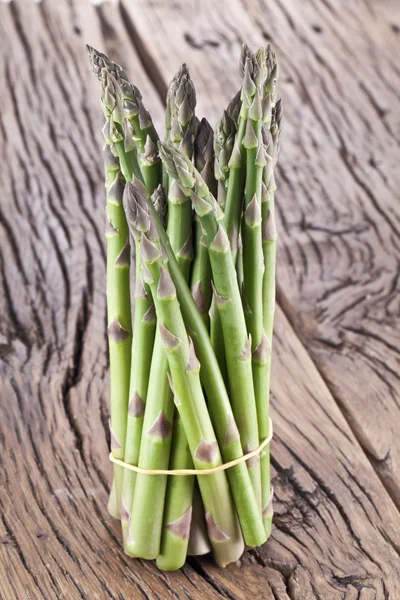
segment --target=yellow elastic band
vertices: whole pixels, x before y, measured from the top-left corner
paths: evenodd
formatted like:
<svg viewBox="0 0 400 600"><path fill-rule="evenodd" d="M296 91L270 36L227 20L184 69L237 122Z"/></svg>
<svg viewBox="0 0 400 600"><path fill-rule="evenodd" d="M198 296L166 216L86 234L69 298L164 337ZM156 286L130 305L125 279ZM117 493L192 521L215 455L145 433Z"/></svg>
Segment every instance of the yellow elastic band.
<svg viewBox="0 0 400 600"><path fill-rule="evenodd" d="M271 419L269 419L269 434L256 449L238 458L231 461L210 469L186 469L170 470L158 469L150 470L126 463L124 461L117 459L110 452L109 459L110 461L124 468L146 475L171 475L178 476L201 475L210 475L230 468L259 454L263 449L271 440L273 436L273 428Z"/></svg>

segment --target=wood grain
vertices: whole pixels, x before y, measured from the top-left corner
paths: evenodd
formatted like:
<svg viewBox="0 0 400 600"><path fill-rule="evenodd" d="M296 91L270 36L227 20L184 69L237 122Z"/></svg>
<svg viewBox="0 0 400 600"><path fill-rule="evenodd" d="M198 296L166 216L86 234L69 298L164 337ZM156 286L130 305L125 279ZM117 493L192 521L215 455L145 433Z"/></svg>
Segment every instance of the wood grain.
<svg viewBox="0 0 400 600"><path fill-rule="evenodd" d="M169 78L183 59L189 63L198 91L200 114L206 114L213 124L239 86L237 62L242 41L246 41L254 48L269 41L279 54L281 71L280 88L284 103L285 118L281 158L277 177L279 189L277 204L280 231L278 261L278 300L311 356L358 439L397 506L400 507L400 440L397 429L400 400L400 353L398 339L400 320L400 211L398 199L400 180L399 162L400 116L395 108L400 88L400 70L394 58L398 52L400 12L397 2L357 2L308 0L304 2L280 0L272 4L262 0L175 2L173 12L165 2L137 0L122 3L123 10L135 24L135 29L146 45L147 52Z"/></svg>
<svg viewBox="0 0 400 600"><path fill-rule="evenodd" d="M264 548L247 554L242 565L220 570L208 559L192 560L178 573L160 573L152 563L130 559L121 552L119 525L107 515L106 506L111 470L108 460L108 362L106 350L104 203L98 86L86 63L85 41L110 53L124 65L141 90L158 123L162 123L161 98L166 80L152 81L159 68L171 74L184 55L194 71L202 65L198 91L211 115L222 106L232 87L229 70L237 56L238 39L217 47L210 32L217 28L222 39L228 28L251 22L240 4L231 3L236 11L219 24L216 2L208 25L196 25L195 45L208 41L204 48L178 47L186 9L175 2L175 27L166 38L157 20L170 14L162 4L137 4L133 20L122 6L106 4L96 10L85 0L74 2L13 2L0 8L2 110L0 114L1 158L2 163L0 221L0 393L2 466L0 496L0 599L189 599L212 598L284 600L396 598L400 596L400 516L332 396L314 349L283 301L285 313L278 309L272 398L275 433L273 456L276 520L272 539ZM281 208L281 254L299 245L299 222L289 185L298 185L300 175L293 170L294 153L303 147L285 134L289 150L281 157L290 180L281 175L280 203L291 216L286 229ZM282 286L292 285L292 304L298 301L304 315L310 307L310 296L300 297L298 278L303 273L303 288L322 292L324 280L316 266L312 266L315 282L299 261L296 276L281 258ZM154 39L151 52L139 36L144 22L153 23ZM226 73L216 88L211 79L222 56L226 62ZM341 360L344 350L337 347L326 356L326 364ZM308 326L315 336L324 325L316 317ZM385 219L379 215L374 232L386 231ZM357 194L346 209L359 215ZM330 212L331 193L317 200ZM319 220L332 228L332 213ZM157 39L164 35L164 60ZM305 341L324 379L305 350ZM294 79L292 97L302 86ZM332 370L332 379L343 390L343 385ZM381 338L395 346L386 330ZM214 101L203 95L206 84ZM322 236L315 241L327 252ZM335 308L325 306L327 320ZM373 344L368 351L379 352L379 344ZM345 265L337 262L338 277ZM384 365L390 365L391 355L384 358ZM353 379L361 389L356 371ZM309 247L304 244L310 266ZM314 149L315 161L322 154Z"/></svg>

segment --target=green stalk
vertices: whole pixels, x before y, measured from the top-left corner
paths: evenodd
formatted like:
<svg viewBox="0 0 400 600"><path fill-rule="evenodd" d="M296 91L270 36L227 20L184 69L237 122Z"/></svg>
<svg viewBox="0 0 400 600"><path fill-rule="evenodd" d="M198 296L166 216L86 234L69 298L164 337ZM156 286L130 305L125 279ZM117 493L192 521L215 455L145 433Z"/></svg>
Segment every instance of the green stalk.
<svg viewBox="0 0 400 600"><path fill-rule="evenodd" d="M157 566L163 570L176 570L184 565L187 553L192 515L192 503L194 480L194 476L170 476L169 479L165 504L163 529L160 553L157 558ZM180 416L176 413L174 425L171 457L169 468L173 470L180 469L193 469L193 463L186 437L184 426Z"/></svg>
<svg viewBox="0 0 400 600"><path fill-rule="evenodd" d="M101 101L105 119L103 131L106 142L104 157L106 176L107 204L107 301L110 367L111 447L114 457L123 459L126 429L126 416L129 393L129 369L131 353L131 337L132 333L130 309L129 275L130 257L128 234L128 229L122 205L123 184L121 174L124 174L125 164L132 171L136 168L130 152L125 153L119 161L119 150L123 141L123 136L114 122L114 115L118 108L115 95L114 79L109 74L123 78L127 76L122 68L111 61L104 55L87 46L91 66L102 85ZM109 499L108 508L112 515L119 518L120 514L123 468L114 465L114 478Z"/></svg>
<svg viewBox="0 0 400 600"><path fill-rule="evenodd" d="M195 469L206 469L221 465L222 459L204 397L199 375L200 365L195 355L193 345L189 340L177 298L175 287L169 274L161 264L161 255L155 246L142 236L141 248L143 258L150 275L149 281L160 322L160 330L170 367L176 403L186 433ZM206 512L208 532L216 560L222 567L239 559L244 549L244 544L231 495L226 475L223 471L198 478L200 488ZM189 536L189 529L186 525L181 535Z"/></svg>
<svg viewBox="0 0 400 600"><path fill-rule="evenodd" d="M228 237L221 224L215 235L211 238L209 249L215 288L215 298L222 325L231 402L235 419L239 429L243 450L248 453L259 445L257 417L252 375L250 341L247 337L247 332L242 303ZM247 462L253 487L258 504L261 510L261 487L259 457L254 457Z"/></svg>
<svg viewBox="0 0 400 600"><path fill-rule="evenodd" d="M151 366L140 448L139 461L139 467L147 469L168 469L172 435L172 426L174 411L174 405L167 377L159 377L160 373L166 375L167 367L167 358L163 349L159 332L157 329ZM165 495L167 483L167 476L137 474L132 507L132 513L126 547L128 553L146 559L156 559L159 553L161 537Z"/></svg>
<svg viewBox="0 0 400 600"><path fill-rule="evenodd" d="M247 117L256 89L256 80L259 71L256 59L248 49L247 46L243 46L241 62L243 77L241 92L241 101L237 125L237 130L234 145L228 165L229 175L225 209L224 228L230 236L233 227L239 233L242 207L245 188L246 170L246 153L243 147L243 141L246 130Z"/></svg>
<svg viewBox="0 0 400 600"><path fill-rule="evenodd" d="M202 233L201 225L199 220L196 215L194 222L195 234L195 240L194 245L195 249L191 275L191 291L193 298L200 313L207 329L210 327L209 312L212 297L211 284L211 265L209 259L208 250L205 238Z"/></svg>
<svg viewBox="0 0 400 600"><path fill-rule="evenodd" d="M152 303L146 292L147 284L143 284L141 269L138 273L138 294L136 300L135 329L134 333L135 355L132 367L132 394L128 420L129 428L129 441L125 461L149 469L168 467L174 406L166 375L167 361L159 335L154 339L155 315L152 309ZM123 529L127 553L146 558L156 558L159 550L166 483L166 477L149 477L126 470L124 481ZM158 234L152 229L145 198L129 181L125 186L124 205L129 226L133 237L137 243L137 257L140 262L140 250L138 242L143 231L151 237ZM153 202L161 212L163 202L159 188L152 196Z"/></svg>
<svg viewBox="0 0 400 600"><path fill-rule="evenodd" d="M107 173L107 177L109 186L107 192L107 215L108 223L106 232L107 244L107 308L110 363L111 449L114 457L120 460L124 458L124 451L126 431L126 418L129 395L129 388L132 328L130 306L129 268L130 264L130 249L128 235L128 229L122 204L123 185L121 173L114 170ZM119 514L122 487L123 469L118 466L114 466L114 482L115 494L110 501L109 506L115 516ZM112 171L116 175L111 183Z"/></svg>
<svg viewBox="0 0 400 600"><path fill-rule="evenodd" d="M201 224L199 219L196 215L194 224L195 232L195 248L190 285L193 297L200 312L207 328L209 327L209 317L208 313L210 308L212 295L211 290L211 268L206 241L203 235ZM194 143L194 164L206 182L215 197L217 193L217 183L213 171L214 156L213 141L213 131L211 126L207 120L203 118L201 121L197 131Z"/></svg>
<svg viewBox="0 0 400 600"><path fill-rule="evenodd" d="M282 110L280 100L272 110L272 120L270 125L271 133L264 135L264 141L268 154L268 161L263 171L262 212L262 237L263 257L265 268L262 293L263 297L263 325L266 337L263 350L259 353L259 359L265 363L266 377L264 388L264 402L260 405L259 420L260 428L259 432L261 440L269 435L269 403L272 343L275 308L276 254L276 244L277 234L275 222L274 197L276 187L273 169L277 161L279 146L280 127L282 115ZM264 525L268 538L271 532L273 512L270 476L270 449L269 444L261 454L262 490L262 501ZM270 115L268 111L265 125L269 125Z"/></svg>
<svg viewBox="0 0 400 600"><path fill-rule="evenodd" d="M168 483L161 548L157 563L161 569L179 569L185 563L188 543L192 510L193 478L170 477ZM180 148L191 160L193 149L193 135L195 124L195 113L196 97L193 84L185 65L183 65L173 79L170 85L167 96L166 126L167 134L174 146ZM167 234L181 271L187 281L189 277L190 267L193 257L192 232L192 209L189 200L181 191L174 180L169 180ZM191 468L192 463L182 423L178 419L174 433L174 444L170 464L170 468Z"/></svg>
<svg viewBox="0 0 400 600"><path fill-rule="evenodd" d="M153 348L156 322L154 307L151 296L147 292L142 280L142 275L140 270L136 279L135 294L135 306L133 336L131 373L127 425L127 430L124 461L129 464L138 465L143 422ZM121 514L122 529L125 542L128 530L128 524L131 513L136 476L134 471L125 468L123 480ZM137 243L137 260L140 260Z"/></svg>
<svg viewBox="0 0 400 600"><path fill-rule="evenodd" d="M217 360L228 391L229 391L229 384L227 368L223 330L221 320L216 304L215 297L213 297L209 313L210 327L210 338Z"/></svg>
<svg viewBox="0 0 400 600"><path fill-rule="evenodd" d="M261 141L262 110L258 87L254 96L253 102L249 110L245 136L243 142L246 152L246 174L245 209L242 222L243 244L243 289L247 329L252 338L252 369L255 401L257 410L258 429L263 428L263 421L264 415L262 410L265 403L265 390L267 382L267 366L264 357L265 336L263 326L263 305L262 288L264 269L261 229L261 196L263 167L265 163L264 149ZM260 487L260 509L262 505L261 491Z"/></svg>

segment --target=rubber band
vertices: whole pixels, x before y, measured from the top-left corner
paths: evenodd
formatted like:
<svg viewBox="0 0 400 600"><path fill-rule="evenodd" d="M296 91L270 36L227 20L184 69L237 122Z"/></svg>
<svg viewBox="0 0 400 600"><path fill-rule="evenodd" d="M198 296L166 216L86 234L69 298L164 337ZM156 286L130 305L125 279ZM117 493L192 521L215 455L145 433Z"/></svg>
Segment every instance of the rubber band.
<svg viewBox="0 0 400 600"><path fill-rule="evenodd" d="M114 457L110 451L109 459L111 462L122 467L141 474L150 475L171 475L178 476L201 475L210 475L228 469L241 463L261 453L263 449L271 440L273 436L273 428L272 421L269 417L269 434L256 449L238 458L213 468L209 469L180 469L172 470L156 469L152 470L146 469L133 465L127 463Z"/></svg>

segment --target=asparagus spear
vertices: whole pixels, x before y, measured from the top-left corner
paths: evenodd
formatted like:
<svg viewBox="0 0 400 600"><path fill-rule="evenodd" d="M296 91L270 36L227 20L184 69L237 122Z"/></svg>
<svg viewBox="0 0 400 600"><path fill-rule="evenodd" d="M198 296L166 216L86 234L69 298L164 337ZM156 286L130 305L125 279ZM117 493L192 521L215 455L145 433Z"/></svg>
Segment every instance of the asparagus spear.
<svg viewBox="0 0 400 600"><path fill-rule="evenodd" d="M274 195L276 187L273 169L277 161L279 146L279 137L281 128L282 108L279 100L272 112L272 121L270 127L270 133L266 126L270 125L267 118L263 135L265 144L268 154L268 161L263 174L263 192L262 213L263 226L262 231L265 272L263 280L263 321L266 338L263 354L263 358L266 362L265 400L260 407L259 415L260 431L260 438L267 436L269 432L269 401L271 356L273 325L275 309L275 276L276 254L276 242L277 236L274 211ZM263 520L268 537L271 531L273 511L272 506L272 495L270 483L270 467L269 446L264 449L261 455Z"/></svg>
<svg viewBox="0 0 400 600"><path fill-rule="evenodd" d="M229 163L233 150L237 128L237 123L233 117L229 107L224 112L222 118L217 122L214 139L215 163L214 165L215 177L218 182L218 199L222 209L225 209L226 199L226 188L228 187L229 175Z"/></svg>
<svg viewBox="0 0 400 600"><path fill-rule="evenodd" d="M215 161L215 176L218 182L217 200L221 208L225 210L226 200L226 189L228 188L229 174L229 165L234 145L237 128L237 121L239 114L241 102L240 97L240 92L231 101L221 120L217 124L214 139ZM225 382L228 382L227 369L222 326L221 321L214 297L213 299L210 311L210 336ZM229 238L231 246L231 250L234 262L236 262L238 247L239 234L234 224L231 229Z"/></svg>
<svg viewBox="0 0 400 600"><path fill-rule="evenodd" d="M110 125L112 130L116 130L121 134L124 130L124 143L117 146L123 172L129 169L128 165L124 165L126 158L133 167L136 176L141 173L150 194L155 190L161 180L161 165L158 155L156 145L159 139L150 115L143 103L141 94L137 87L129 83L126 73L121 66L111 60L105 55L91 47L87 46L90 62L93 70L106 89L102 99L107 109L111 108L113 121Z"/></svg>
<svg viewBox="0 0 400 600"><path fill-rule="evenodd" d="M149 274L148 279L153 296L160 325L160 331L170 367L177 407L184 426L195 468L202 469L213 467L223 463L203 394L199 375L200 365L195 354L193 344L187 334L172 279L161 263L161 254L158 248L142 235L141 248L142 256ZM199 477L199 484L206 511L206 519L210 541L213 548L216 560L220 565L224 566L238 559L244 550L243 540L225 472L222 471L206 477ZM181 536L189 536L188 516L178 525Z"/></svg>
<svg viewBox="0 0 400 600"><path fill-rule="evenodd" d="M219 207L202 178L191 162L186 160L183 154L170 146L159 143L161 157L170 175L176 178L183 190L191 199L196 212L199 217L206 236L215 288L215 297L222 324L232 407L239 430L243 448L247 453L259 445L257 418L251 363L251 341L247 334L245 319L229 240L222 224L218 224ZM257 456L247 462L254 491L261 510L261 484L259 460Z"/></svg>
<svg viewBox="0 0 400 600"><path fill-rule="evenodd" d="M166 375L167 362L159 334L155 337L154 348L143 345L144 340L139 337L142 333L142 323L139 322L138 338L142 343L140 347L141 353L138 370L146 369L146 380L142 382L146 389L140 399L133 395L134 407L131 412L139 412L130 419L131 429L131 443L129 459L143 468L151 469L168 467L174 407ZM126 551L131 554L145 558L156 558L159 550L166 483L166 477L152 477L141 475L124 478L126 501L132 503L130 523L125 542ZM140 192L131 183L127 183L124 198L124 204L129 224L134 238L139 240L142 232L146 232L150 237L157 234L151 230L151 221L147 212L147 204ZM139 410L134 410L139 402ZM134 384L138 378L134 376Z"/></svg>
<svg viewBox="0 0 400 600"><path fill-rule="evenodd" d="M194 476L176 477L170 476L168 481L167 494L165 504L163 529L160 552L157 558L157 566L163 570L176 570L183 566L186 560L192 516L192 508ZM187 469L194 468L182 420L176 411L174 424L171 457L169 469Z"/></svg>
<svg viewBox="0 0 400 600"><path fill-rule="evenodd" d="M168 482L168 492L166 502L160 554L156 560L159 567L165 569L178 569L185 563L189 535L180 535L182 526L188 532L190 527L193 486L193 478L188 478L170 478ZM195 112L196 99L195 90L186 65L182 65L170 84L167 96L166 126L167 134L172 144L181 149L190 160L193 150L193 134L195 126ZM181 271L187 280L189 274L191 261L193 256L192 243L192 209L189 201L173 180L169 184L167 233ZM172 468L192 468L192 463L183 427L178 419L175 423L174 443L170 464ZM164 350L160 340L156 350L164 355ZM167 368L164 373L160 373L158 377L166 379Z"/></svg>
<svg viewBox="0 0 400 600"><path fill-rule="evenodd" d="M126 433L126 414L128 406L132 332L130 306L129 276L130 256L130 249L128 235L128 229L122 205L122 195L124 187L120 171L115 169L117 162L112 159L112 154L107 147L105 154L105 162L108 186L107 195L107 227L106 231L107 245L107 303L110 364L111 448L114 458L123 459ZM110 497L109 509L114 516L119 516L123 474L122 467L114 466L114 491Z"/></svg>
<svg viewBox="0 0 400 600"><path fill-rule="evenodd" d="M136 253L137 267L135 293L135 305L131 371L126 441L124 462L137 466L139 459L140 445L145 407L153 348L156 322L154 306L148 286L144 282L140 268L140 258L139 245L141 228L148 231L150 222L144 209L137 200L141 200L132 184L126 184L123 202L128 224L136 246ZM123 480L121 510L121 518L123 535L125 544L128 532L128 524L130 520L136 476L134 471L125 469ZM153 199L162 209L163 199L163 191L159 189L153 195Z"/></svg>
<svg viewBox="0 0 400 600"><path fill-rule="evenodd" d="M241 213L245 183L246 168L245 163L246 157L242 143L245 134L248 112L252 104L260 74L259 66L256 59L245 44L242 46L241 65L241 70L243 79L240 96L241 101L234 144L228 164L229 170L229 175L225 211L224 226L229 236L234 227L239 232Z"/></svg>
<svg viewBox="0 0 400 600"><path fill-rule="evenodd" d="M178 148L191 160L193 152L193 140L195 125L195 114L196 98L195 89L187 68L184 63L171 81L167 95L166 128L168 138L174 147ZM192 210L190 202L175 182L169 182L167 232L171 245L180 267L186 279L189 275L191 261L193 257L191 229L192 225Z"/></svg>
<svg viewBox="0 0 400 600"><path fill-rule="evenodd" d="M112 82L103 76L104 68L109 61L105 55L98 55L88 46L91 66L102 83L102 106L105 118L103 130L106 143L104 158L106 173L107 205L107 215L108 223L106 232L107 242L107 294L110 365L111 442L113 455L117 458L123 458L126 428L126 408L128 403L131 332L129 285L129 249L128 230L122 206L123 182L120 171L122 167L116 157L123 138L119 130L113 127L113 114L116 104L112 97ZM114 466L114 480L109 503L109 511L115 516L120 516L120 507L123 471L120 467ZM129 161L131 169L135 167L133 157L128 153L123 159ZM121 78L126 75L121 69ZM112 64L109 69L115 70Z"/></svg>
<svg viewBox="0 0 400 600"><path fill-rule="evenodd" d="M206 241L203 235L201 224L199 219L196 214L194 227L195 229L195 257L193 263L191 277L191 289L193 297L207 327L209 326L209 319L208 312L210 308L212 295L211 290L211 268ZM217 185L213 172L214 153L213 150L213 131L211 126L207 120L203 118L197 130L194 145L195 149L194 156L194 163L209 187L216 193Z"/></svg>

